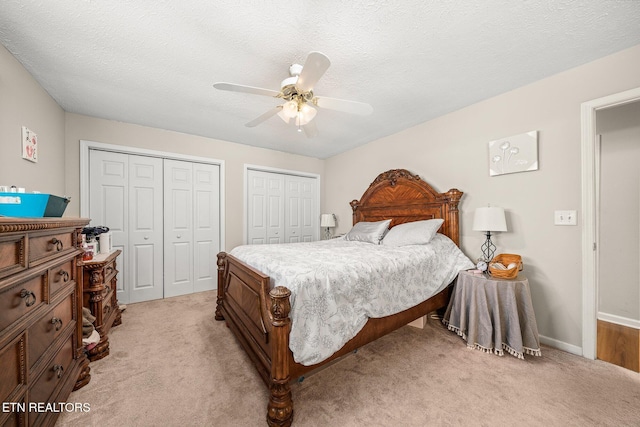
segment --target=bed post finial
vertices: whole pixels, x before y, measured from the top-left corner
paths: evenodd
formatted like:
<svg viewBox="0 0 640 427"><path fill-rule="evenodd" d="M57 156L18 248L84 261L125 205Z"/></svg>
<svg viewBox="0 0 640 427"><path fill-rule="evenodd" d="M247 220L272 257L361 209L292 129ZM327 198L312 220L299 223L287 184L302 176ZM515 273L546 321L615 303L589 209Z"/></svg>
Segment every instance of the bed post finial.
<svg viewBox="0 0 640 427"><path fill-rule="evenodd" d="M217 254L218 283L217 290L217 301L215 313L215 320L221 321L225 319L224 318L221 308L223 303L224 297L224 283L225 271L227 263L227 255L224 251Z"/></svg>
<svg viewBox="0 0 640 427"><path fill-rule="evenodd" d="M269 292L271 303L270 312L272 317L271 344L271 366L270 393L267 416L268 425L282 427L291 425L293 418L293 406L291 390L289 384L290 379L289 364L289 351L288 342L291 321L289 315L291 307L289 298L291 294L290 290L282 286L277 286Z"/></svg>
<svg viewBox="0 0 640 427"><path fill-rule="evenodd" d="M459 221L459 214L458 205L463 194L460 190L453 188L455 189L451 189L445 194L447 198L447 209L449 233L448 234L451 239L455 242L457 246L460 246Z"/></svg>

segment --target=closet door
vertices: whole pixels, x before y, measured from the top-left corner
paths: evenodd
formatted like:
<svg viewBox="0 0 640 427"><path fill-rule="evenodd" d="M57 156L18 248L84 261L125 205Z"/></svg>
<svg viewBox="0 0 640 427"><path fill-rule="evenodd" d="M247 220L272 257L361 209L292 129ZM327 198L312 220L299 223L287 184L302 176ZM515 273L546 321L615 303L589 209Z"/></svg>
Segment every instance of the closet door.
<svg viewBox="0 0 640 427"><path fill-rule="evenodd" d="M285 235L285 180L284 175L268 172L252 170L248 170L247 177L248 181L247 196L247 236L249 244L284 243Z"/></svg>
<svg viewBox="0 0 640 427"><path fill-rule="evenodd" d="M118 301L124 304L163 298L162 259L163 243L162 182L162 160L157 158L91 150L90 155L90 195L89 212L92 226L107 226L112 233L113 248L123 250L118 259L118 284L117 295Z"/></svg>
<svg viewBox="0 0 640 427"><path fill-rule="evenodd" d="M285 241L290 243L299 242L308 242L317 240L318 216L319 218L318 209L316 206L316 179L310 177L292 176L285 176L285 186L286 190L285 203Z"/></svg>
<svg viewBox="0 0 640 427"><path fill-rule="evenodd" d="M193 163L194 217L194 254L193 258L194 282L193 292L217 289L217 271L216 256L220 249L220 167L216 165Z"/></svg>
<svg viewBox="0 0 640 427"><path fill-rule="evenodd" d="M164 235L165 239L164 248L164 293L165 297L181 295L193 292L193 173L193 164L190 162L164 159Z"/></svg>
<svg viewBox="0 0 640 427"><path fill-rule="evenodd" d="M128 272L129 238L128 222L129 200L129 186L128 182L129 170L129 157L125 154L93 150L89 151L89 216L91 220L91 226L108 226L112 234L112 245L114 249L121 249L122 252L117 261L119 271L117 281L118 285L117 294L118 301L125 304L129 302Z"/></svg>
<svg viewBox="0 0 640 427"><path fill-rule="evenodd" d="M129 291L131 303L163 298L163 191L163 167L161 158L130 155L129 160L129 264Z"/></svg>

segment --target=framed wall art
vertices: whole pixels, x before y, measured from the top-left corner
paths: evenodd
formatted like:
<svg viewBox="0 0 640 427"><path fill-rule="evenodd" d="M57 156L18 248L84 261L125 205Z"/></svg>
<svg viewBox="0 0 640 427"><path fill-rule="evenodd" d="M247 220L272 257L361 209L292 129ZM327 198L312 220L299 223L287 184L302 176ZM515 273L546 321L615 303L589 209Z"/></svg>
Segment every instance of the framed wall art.
<svg viewBox="0 0 640 427"><path fill-rule="evenodd" d="M27 127L23 126L22 129L22 158L30 161L34 163L38 161L38 155L37 150L38 147L37 142L37 135Z"/></svg>
<svg viewBox="0 0 640 427"><path fill-rule="evenodd" d="M490 176L501 175L511 173L538 170L538 155L537 151L538 135L538 131L531 131L517 135L492 141L489 142L489 168Z"/></svg>

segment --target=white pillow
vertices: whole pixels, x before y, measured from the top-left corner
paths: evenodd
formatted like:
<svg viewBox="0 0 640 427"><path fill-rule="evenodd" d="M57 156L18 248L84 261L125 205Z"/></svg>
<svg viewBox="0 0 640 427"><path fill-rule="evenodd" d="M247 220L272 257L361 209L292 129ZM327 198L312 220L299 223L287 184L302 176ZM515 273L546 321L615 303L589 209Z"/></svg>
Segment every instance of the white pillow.
<svg viewBox="0 0 640 427"><path fill-rule="evenodd" d="M427 244L435 235L443 223L444 219L431 219L400 224L390 229L389 231L381 243L384 245L395 246L416 245Z"/></svg>
<svg viewBox="0 0 640 427"><path fill-rule="evenodd" d="M355 224L349 232L345 236L345 240L354 241L371 242L369 243L379 244L387 231L391 220L382 220L384 221L370 222L366 222L362 221Z"/></svg>

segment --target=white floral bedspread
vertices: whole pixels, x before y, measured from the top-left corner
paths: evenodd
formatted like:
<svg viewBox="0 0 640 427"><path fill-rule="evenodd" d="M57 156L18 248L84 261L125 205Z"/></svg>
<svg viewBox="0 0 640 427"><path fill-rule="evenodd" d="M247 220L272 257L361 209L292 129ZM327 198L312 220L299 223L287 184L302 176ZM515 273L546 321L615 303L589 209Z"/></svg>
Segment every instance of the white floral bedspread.
<svg viewBox="0 0 640 427"><path fill-rule="evenodd" d="M471 269L474 265L449 238L438 233L429 244L395 247L335 239L306 243L263 245L246 245L235 248L229 253L271 277L272 286L286 286L291 292L291 321L290 348L296 362L306 365L316 364L331 356L362 329L369 317L377 318L394 314L414 306L436 294L452 282L460 270Z"/></svg>

